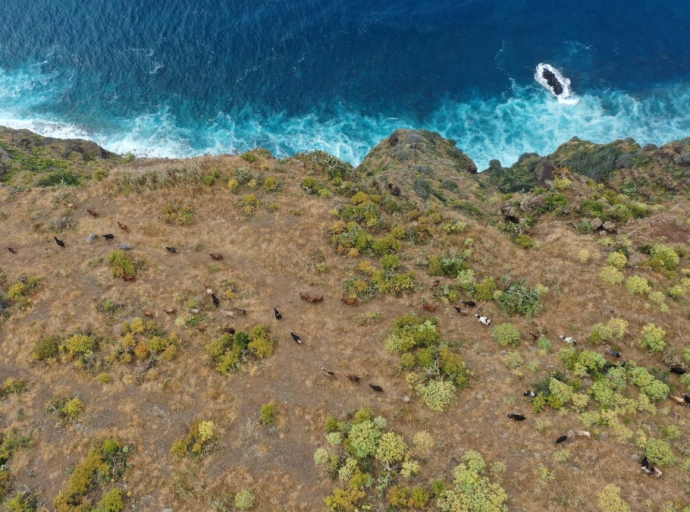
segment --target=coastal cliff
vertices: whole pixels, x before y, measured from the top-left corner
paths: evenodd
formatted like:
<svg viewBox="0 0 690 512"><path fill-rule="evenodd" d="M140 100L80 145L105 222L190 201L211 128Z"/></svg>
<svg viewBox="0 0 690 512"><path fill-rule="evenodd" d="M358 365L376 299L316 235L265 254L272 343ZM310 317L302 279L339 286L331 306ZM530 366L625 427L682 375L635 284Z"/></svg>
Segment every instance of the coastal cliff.
<svg viewBox="0 0 690 512"><path fill-rule="evenodd" d="M510 168L495 160L482 172L454 141L424 130L397 130L371 150L357 168L320 151L277 160L268 150L181 160L120 157L86 141L52 139L0 127L0 364L5 382L0 389L1 438L0 496L16 510L387 510L665 510L681 510L690 504L685 495L690 411L683 396L689 387L690 349L685 338L690 306L690 139L641 147L631 139L598 145L573 138L550 155L525 154Z"/></svg>

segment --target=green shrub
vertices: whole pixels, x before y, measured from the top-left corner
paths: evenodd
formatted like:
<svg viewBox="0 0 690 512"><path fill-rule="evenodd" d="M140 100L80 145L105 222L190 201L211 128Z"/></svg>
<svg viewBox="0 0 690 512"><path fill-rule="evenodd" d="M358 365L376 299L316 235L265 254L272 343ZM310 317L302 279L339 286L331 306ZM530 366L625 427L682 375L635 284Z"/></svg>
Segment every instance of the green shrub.
<svg viewBox="0 0 690 512"><path fill-rule="evenodd" d="M94 512L120 512L124 509L123 494L122 490L116 487L112 489L104 494L94 510Z"/></svg>
<svg viewBox="0 0 690 512"><path fill-rule="evenodd" d="M622 272L613 266L608 265L603 267L599 274L600 277L606 282L610 284L615 285L622 283L624 280L624 276Z"/></svg>
<svg viewBox="0 0 690 512"><path fill-rule="evenodd" d="M275 407L272 403L262 404L261 411L261 423L268 426L273 425L274 421L275 411Z"/></svg>
<svg viewBox="0 0 690 512"><path fill-rule="evenodd" d="M519 234L515 239L515 243L519 246L527 249L531 248L535 246L535 242L534 241L529 235L522 233L524 234Z"/></svg>
<svg viewBox="0 0 690 512"><path fill-rule="evenodd" d="M537 342L537 344L541 351L545 353L548 353L552 351L552 343L549 339L542 337L541 336Z"/></svg>
<svg viewBox="0 0 690 512"><path fill-rule="evenodd" d="M57 170L39 179L37 183L39 187L44 187L60 185L67 186L76 186L80 185L80 180L78 175L72 172L65 170Z"/></svg>
<svg viewBox="0 0 690 512"><path fill-rule="evenodd" d="M648 294L651 290L651 288L647 280L647 279L637 276L632 276L627 279L626 283L626 287L634 294Z"/></svg>
<svg viewBox="0 0 690 512"><path fill-rule="evenodd" d="M416 450L423 455L428 455L434 447L434 441L432 436L428 432L422 431L417 433L416 433L413 439L413 445Z"/></svg>
<svg viewBox="0 0 690 512"><path fill-rule="evenodd" d="M572 181L566 178L558 178L554 180L554 187L559 191L565 191L570 189L572 185Z"/></svg>
<svg viewBox="0 0 690 512"><path fill-rule="evenodd" d="M492 336L503 346L516 346L520 344L520 334L517 328L512 323L502 323L492 329Z"/></svg>
<svg viewBox="0 0 690 512"><path fill-rule="evenodd" d="M612 266L618 269L622 269L626 266L627 262L627 257L623 253L619 252L614 252L609 255L607 262Z"/></svg>
<svg viewBox="0 0 690 512"><path fill-rule="evenodd" d="M70 355L84 355L93 352L96 347L96 341L88 335L74 335L65 342L64 348L68 351Z"/></svg>
<svg viewBox="0 0 690 512"><path fill-rule="evenodd" d="M59 339L54 337L50 338L41 338L36 344L32 352L31 359L36 362L43 361L47 359L55 358L58 354L59 346Z"/></svg>
<svg viewBox="0 0 690 512"><path fill-rule="evenodd" d="M194 210L189 206L179 205L172 203L167 203L161 211L163 217L166 223L181 226L188 226L194 223Z"/></svg>
<svg viewBox="0 0 690 512"><path fill-rule="evenodd" d="M657 379L643 367L632 367L628 372L630 376L632 384L636 386L653 401L662 401L666 399L670 392L669 386Z"/></svg>
<svg viewBox="0 0 690 512"><path fill-rule="evenodd" d="M660 440L651 440L646 442L645 447L645 454L649 461L660 466L664 466L673 463L675 460L671 447L666 441Z"/></svg>
<svg viewBox="0 0 690 512"><path fill-rule="evenodd" d="M459 257L453 252L447 256L445 252L438 256L430 256L428 259L428 265L427 272L433 276L441 276L454 277L458 276L459 272L466 270L466 266L465 262L468 257Z"/></svg>
<svg viewBox="0 0 690 512"><path fill-rule="evenodd" d="M653 352L662 352L666 345L665 338L666 332L662 329L651 323L644 326L641 333L642 337L639 344L644 348Z"/></svg>
<svg viewBox="0 0 690 512"><path fill-rule="evenodd" d="M242 490L235 495L235 507L240 510L247 510L251 509L254 505L255 500L253 494L248 490Z"/></svg>
<svg viewBox="0 0 690 512"><path fill-rule="evenodd" d="M10 512L35 512L37 508L36 498L27 492L17 492L13 498L7 502L7 510ZM0 487L3 485L0 482Z"/></svg>
<svg viewBox="0 0 690 512"><path fill-rule="evenodd" d="M109 262L112 269L114 278L118 278L126 276L129 277L135 277L137 273L137 267L135 262L125 251L113 251L109 256Z"/></svg>
<svg viewBox="0 0 690 512"><path fill-rule="evenodd" d="M372 420L366 420L353 425L349 433L348 438L353 451L353 455L361 459L375 454L382 434L380 430Z"/></svg>
<svg viewBox="0 0 690 512"><path fill-rule="evenodd" d="M474 295L477 300L485 301L489 301L493 300L494 293L497 289L496 283L494 277L487 277L479 283L475 285L474 290Z"/></svg>
<svg viewBox="0 0 690 512"><path fill-rule="evenodd" d="M425 384L420 384L414 388L416 392L430 409L436 411L443 411L449 407L455 399L456 387L452 382L438 379L432 380Z"/></svg>
<svg viewBox="0 0 690 512"><path fill-rule="evenodd" d="M257 157L253 152L249 151L242 153L240 156L243 160L251 164L256 162L257 161Z"/></svg>
<svg viewBox="0 0 690 512"><path fill-rule="evenodd" d="M610 483L598 496L598 503L600 512L630 512L630 507L620 496L620 488Z"/></svg>
<svg viewBox="0 0 690 512"><path fill-rule="evenodd" d="M468 269L459 271L457 275L457 285L462 289L468 291L474 291L476 282L474 270Z"/></svg>
<svg viewBox="0 0 690 512"><path fill-rule="evenodd" d="M588 338L589 342L596 345L608 342L620 340L626 334L628 323L622 319L612 318L606 325L600 324L595 324L592 329Z"/></svg>
<svg viewBox="0 0 690 512"><path fill-rule="evenodd" d="M376 459L386 464L389 464L402 461L407 451L407 445L401 436L393 432L386 432L381 436L376 453Z"/></svg>
<svg viewBox="0 0 690 512"><path fill-rule="evenodd" d="M670 247L663 245L655 245L650 249L650 254L652 257L652 261L649 265L656 269L660 267L667 270L673 270L678 266L680 259L677 253Z"/></svg>
<svg viewBox="0 0 690 512"><path fill-rule="evenodd" d="M542 306L541 298L542 294L540 290L536 288L531 290L527 287L523 281L510 284L506 290L496 299L502 310L508 313L519 314L529 318L535 315L541 310Z"/></svg>

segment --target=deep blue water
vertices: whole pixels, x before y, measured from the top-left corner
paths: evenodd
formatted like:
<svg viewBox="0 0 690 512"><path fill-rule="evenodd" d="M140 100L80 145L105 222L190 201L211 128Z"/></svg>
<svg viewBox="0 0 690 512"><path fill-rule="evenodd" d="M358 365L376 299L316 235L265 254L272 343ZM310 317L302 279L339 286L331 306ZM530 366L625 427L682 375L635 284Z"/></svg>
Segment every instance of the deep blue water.
<svg viewBox="0 0 690 512"><path fill-rule="evenodd" d="M0 124L29 128L46 135L87 137L114 151L161 156L183 156L267 147L280 156L311 149L323 149L357 164L378 141L398 127L429 128L455 140L482 168L494 157L509 165L524 151L548 153L574 135L599 142L632 136L641 142L661 143L690 134L690 1L581 0L577 3L548 0L145 0L3 0L0 4ZM550 63L570 79L579 104L566 106L533 80L538 63Z"/></svg>

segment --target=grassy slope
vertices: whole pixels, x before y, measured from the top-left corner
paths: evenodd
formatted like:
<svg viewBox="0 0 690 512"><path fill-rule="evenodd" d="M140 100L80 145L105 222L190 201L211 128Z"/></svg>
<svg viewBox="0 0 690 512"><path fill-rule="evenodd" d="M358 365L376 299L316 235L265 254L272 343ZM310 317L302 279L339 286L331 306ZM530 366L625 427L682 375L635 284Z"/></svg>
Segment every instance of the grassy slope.
<svg viewBox="0 0 690 512"><path fill-rule="evenodd" d="M342 418L361 407L371 407L409 442L420 429L431 433L437 445L411 484L428 486L434 480L452 481L453 470L468 449L480 451L488 463L502 461L508 468L499 481L510 495L510 510L596 510L596 496L608 482L618 485L634 510L661 510L669 501L686 506L687 410L669 401L657 404L656 412L625 415L626 426L662 440L672 424L682 432L671 444L678 461L658 480L645 476L630 455L643 453L633 442L616 442L608 426L591 426L592 439L569 440L570 461L554 462L554 438L583 425L572 407L535 414L522 392L564 365L557 354L561 332L577 337L583 347L603 354L603 347L585 343L592 325L617 317L629 321L628 335L617 344L626 360L663 371L665 359L680 362L687 328L687 298L667 299L668 313L621 285L608 285L597 276L612 249L599 243L606 239L630 246L629 266L622 273L648 278L654 290L665 292L681 282L681 273L651 271L638 247L664 242L685 254L690 228L682 142L647 151L622 141L616 155L635 153L624 165L607 166L608 157L586 157L601 148L571 141L547 159L555 174L570 177L566 209L527 214L518 207L528 194L500 192L544 186L530 194L553 198L540 166L518 172L522 185L505 170L478 176L454 145L428 133L400 131L381 143L356 171L322 154L278 161L259 150L254 163L228 156L179 161L140 160L111 170L106 178L79 188L0 188L0 238L19 253L0 252L3 294L23 276L41 277L40 286L26 297L32 302L9 301L9 316L0 326L2 375L27 380L28 390L0 401L4 424L32 437L32 448L17 449L9 464L16 489L40 489L39 500L48 510L68 477L68 470L85 457L94 439L117 436L135 447L125 482L129 502L141 510L202 510L215 501L232 510L232 496L242 488L253 488L259 510L324 510L323 499L335 486L313 462L313 452L324 445L323 421L327 413ZM360 262L379 260L365 251L334 250L328 229L340 218L357 190L389 198L388 183L400 188L397 213L381 213L377 226L364 229L379 239L398 226L433 234L426 240L405 238L399 254L404 268L416 272L413 293L363 300L358 308L342 305L343 282L356 275ZM433 288L424 264L430 255L465 251L468 237L475 240L468 263L479 279L505 276L547 286L543 311L533 319L503 314L494 301L479 303L479 310L498 322L510 321L521 331L522 343L516 350L525 361L514 371L503 363L505 351L473 317L460 316ZM453 341L475 378L445 413L431 412L407 387L399 356L387 353L382 344L395 318L410 312L422 314L425 303L435 303L444 337ZM616 221L619 235L582 233L580 203L607 189L575 174L590 170L620 192L635 176L636 199L651 204L649 217ZM145 372L143 361L106 361L121 336L121 323L141 316L145 308L168 334L177 333L182 343L177 357ZM222 335L222 327L249 328L258 323L268 324L276 341L276 354L262 361L253 360L225 377L210 367L204 345ZM88 331L101 340L91 368L77 370L64 354L43 364L29 364L32 351L39 338L53 335L63 340L79 331ZM145 263L132 284L112 277L107 261L113 246L100 238L90 245L85 241L90 233L110 233L133 246L132 257ZM218 430L211 450L201 458L176 459L169 451L174 440L185 436L194 419L212 420ZM46 411L54 396L79 396L87 406L76 423L59 422ZM537 247L522 249L502 229L501 205L511 205ZM643 351L638 344L641 327L650 321L666 330L668 345L662 356ZM192 298L205 310L196 318L206 331L174 325ZM161 213L169 205L193 210L192 225L169 224ZM231 318L212 308L203 286L217 289L224 309L245 308L248 315ZM35 177L25 157L13 159L11 177L30 185ZM260 405L272 401L278 406L275 429L259 425ZM231 193L226 184L243 167L260 179ZM3 130L2 146L11 156L21 154L20 135ZM529 334L541 329L554 345L554 354L541 353ZM53 243L53 218L72 218L59 237L66 242L64 251ZM453 218L468 223L464 234L446 234L440 226ZM322 304L300 302L300 291L325 296ZM276 192L264 191L259 184L270 176L281 182ZM253 213L241 200L253 192L262 203ZM556 473L554 483L541 482L538 474L541 465ZM109 315L98 311L108 299L122 305ZM518 425L505 417L515 411L529 418ZM99 384L94 377L104 371L113 377L111 384ZM359 386L346 382L344 372L363 376ZM303 178L313 177L315 195L304 191ZM537 418L552 422L545 434L536 429ZM332 382L319 369L335 370L341 378ZM288 336L292 329L306 341L299 347ZM386 393L374 394L365 384L380 384ZM396 391L413 396L409 405L399 401ZM669 376L678 393L685 390L676 376ZM129 225L129 235L117 228L116 220ZM273 305L284 314L279 322L272 316ZM210 252L223 254L222 262L211 261ZM164 245L177 246L179 254L165 252ZM578 258L583 249L591 254L585 263ZM173 306L179 313L167 316L162 310ZM87 215L86 207L99 212L99 219ZM87 174L90 163L74 169ZM371 491L369 502L382 504ZM690 267L684 255L679 268ZM535 373L526 366L539 361ZM443 286L456 280L441 277ZM233 288L232 302L224 293Z"/></svg>

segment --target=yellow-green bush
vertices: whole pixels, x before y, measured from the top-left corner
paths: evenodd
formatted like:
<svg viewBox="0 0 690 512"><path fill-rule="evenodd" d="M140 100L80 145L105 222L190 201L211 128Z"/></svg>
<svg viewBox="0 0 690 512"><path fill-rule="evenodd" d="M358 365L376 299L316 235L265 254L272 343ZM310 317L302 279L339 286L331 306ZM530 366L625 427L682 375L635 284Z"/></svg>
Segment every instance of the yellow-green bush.
<svg viewBox="0 0 690 512"><path fill-rule="evenodd" d="M496 283L494 277L487 277L479 283L475 285L474 290L474 295L477 300L485 301L489 301L493 300L494 293L497 289Z"/></svg>
<svg viewBox="0 0 690 512"><path fill-rule="evenodd" d="M598 504L600 512L630 512L630 507L620 496L620 488L610 483L598 496Z"/></svg>
<svg viewBox="0 0 690 512"><path fill-rule="evenodd" d="M610 284L615 285L622 283L624 280L624 276L622 272L618 269L612 266L608 265L603 267L599 274L600 278L601 278L606 282Z"/></svg>
<svg viewBox="0 0 690 512"><path fill-rule="evenodd" d="M652 247L650 251L652 258L649 265L656 270L662 269L671 270L675 269L678 266L680 259L677 253L671 248L667 246L659 244Z"/></svg>
<svg viewBox="0 0 690 512"><path fill-rule="evenodd" d="M572 186L572 181L564 177L562 178L558 178L554 180L554 187L559 191L564 191L569 190Z"/></svg>
<svg viewBox="0 0 690 512"><path fill-rule="evenodd" d="M607 262L612 266L618 269L621 269L625 267L627 263L627 257L623 253L619 252L614 252L609 255Z"/></svg>
<svg viewBox="0 0 690 512"><path fill-rule="evenodd" d="M250 510L254 505L255 500L253 495L250 490L242 490L235 495L235 507L239 510Z"/></svg>
<svg viewBox="0 0 690 512"><path fill-rule="evenodd" d="M503 346L516 346L520 344L520 334L517 328L512 323L502 323L492 329L492 336Z"/></svg>
<svg viewBox="0 0 690 512"><path fill-rule="evenodd" d="M197 419L192 424L186 437L175 440L171 448L171 453L176 456L182 458L188 455L203 455L211 440L213 440L215 433L215 425L210 421L204 421Z"/></svg>
<svg viewBox="0 0 690 512"><path fill-rule="evenodd" d="M660 440L648 440L645 445L645 455L651 462L660 466L664 466L673 463L675 459L673 452L670 446L666 441Z"/></svg>
<svg viewBox="0 0 690 512"><path fill-rule="evenodd" d="M167 203L161 211L164 220L169 224L181 226L188 226L194 223L194 210L189 206L179 205L172 203Z"/></svg>
<svg viewBox="0 0 690 512"><path fill-rule="evenodd" d="M626 286L631 293L636 294L647 294L651 291L651 287L646 279L639 276L630 276L626 282Z"/></svg>
<svg viewBox="0 0 690 512"><path fill-rule="evenodd" d="M74 356L79 355L84 355L94 351L96 347L96 341L88 335L74 335L65 342L64 348L69 354Z"/></svg>
<svg viewBox="0 0 690 512"><path fill-rule="evenodd" d="M592 329L588 338L589 342L596 345L607 342L618 341L626 334L628 324L625 320L616 318L611 318L607 324L595 324Z"/></svg>
<svg viewBox="0 0 690 512"><path fill-rule="evenodd" d="M137 273L137 266L134 260L124 251L113 251L109 256L109 262L112 269L114 279L115 278L120 278L125 276L130 277L135 277Z"/></svg>
<svg viewBox="0 0 690 512"><path fill-rule="evenodd" d="M665 338L666 332L661 328L656 326L652 323L651 323L644 326L641 332L642 337L640 341L641 346L653 352L662 352L666 345Z"/></svg>

